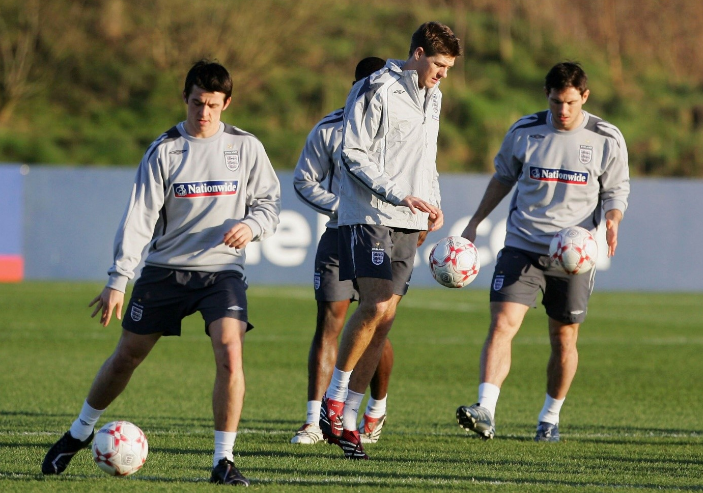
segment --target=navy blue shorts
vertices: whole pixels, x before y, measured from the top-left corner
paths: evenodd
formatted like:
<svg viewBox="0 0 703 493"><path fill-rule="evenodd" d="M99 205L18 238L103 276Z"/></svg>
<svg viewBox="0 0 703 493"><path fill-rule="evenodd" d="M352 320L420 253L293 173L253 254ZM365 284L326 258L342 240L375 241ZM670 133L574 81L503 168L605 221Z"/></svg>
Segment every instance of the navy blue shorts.
<svg viewBox="0 0 703 493"><path fill-rule="evenodd" d="M165 336L181 335L181 320L199 310L205 322L205 331L209 336L209 324L227 316L247 323L247 330L254 328L248 321L246 291L247 285L242 274L237 271L207 272L175 270L151 266L145 266L133 289L131 298L123 318L122 327L126 330L141 335L161 333Z"/></svg>
<svg viewBox="0 0 703 493"><path fill-rule="evenodd" d="M349 300L358 300L358 293L351 280L340 281L339 276L339 256L338 239L339 237L337 228L327 228L320 239L317 249L315 260L314 282L315 298L318 301L327 302Z"/></svg>
<svg viewBox="0 0 703 493"><path fill-rule="evenodd" d="M419 230L413 230L374 225L360 224L339 227L339 244L340 280L344 280L365 277L391 280L393 284L393 293L402 296L407 293L413 269L419 234Z"/></svg>

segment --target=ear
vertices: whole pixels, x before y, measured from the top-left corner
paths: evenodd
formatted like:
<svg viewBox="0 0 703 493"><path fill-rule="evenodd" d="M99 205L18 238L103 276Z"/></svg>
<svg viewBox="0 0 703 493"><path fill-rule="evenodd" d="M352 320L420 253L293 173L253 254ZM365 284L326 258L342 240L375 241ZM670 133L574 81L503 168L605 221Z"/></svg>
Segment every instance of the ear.
<svg viewBox="0 0 703 493"><path fill-rule="evenodd" d="M182 92L182 97L185 104L187 105L188 103L188 99L185 91Z"/></svg>
<svg viewBox="0 0 703 493"><path fill-rule="evenodd" d="M413 58L416 60L420 60L420 59L424 53L424 49L421 47L417 47L413 54Z"/></svg>
<svg viewBox="0 0 703 493"><path fill-rule="evenodd" d="M232 98L230 97L225 100L222 111L226 110L229 105L231 102Z"/></svg>
<svg viewBox="0 0 703 493"><path fill-rule="evenodd" d="M590 90L587 89L582 95L582 104L585 104L590 94Z"/></svg>

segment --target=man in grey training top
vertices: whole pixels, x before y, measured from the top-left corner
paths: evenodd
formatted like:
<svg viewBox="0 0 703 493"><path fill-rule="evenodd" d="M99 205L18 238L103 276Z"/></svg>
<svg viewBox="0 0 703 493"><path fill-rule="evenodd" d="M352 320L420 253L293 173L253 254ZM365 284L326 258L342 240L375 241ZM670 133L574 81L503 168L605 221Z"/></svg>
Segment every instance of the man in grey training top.
<svg viewBox="0 0 703 493"><path fill-rule="evenodd" d="M576 345L579 327L586 317L588 301L593 288L595 269L583 275L569 275L550 263L548 253L550 242L555 233L566 227L581 226L595 233L604 214L608 256L615 255L619 226L628 203L629 187L628 154L622 134L615 126L581 109L588 99L587 76L579 64L565 61L554 66L545 77L545 90L549 109L520 119L510 128L495 159L495 172L476 211L461 236L474 242L478 226L511 190L516 185L511 201L504 249L498 255L490 292L491 323L481 356L478 401L475 405L458 407L456 414L460 426L487 439L493 438L495 431L495 411L501 385L508 375L511 363L511 344L529 308L535 305L537 291L541 290L547 314L551 353L547 368L547 389L544 406L538 417L536 441L559 442L559 413L577 369L578 357Z"/></svg>
<svg viewBox="0 0 703 493"><path fill-rule="evenodd" d="M342 108L332 112L321 119L309 133L294 172L294 190L301 201L316 211L329 217L325 231L319 241L315 258L314 288L317 305L317 323L308 358L308 396L306 421L298 430L290 442L296 444L314 444L323 439L322 432L319 426L321 399L329 383L336 359L338 338L344 324L351 300L358 300L358 294L351 280L339 281L338 229L337 220L339 201L339 187L342 171L341 164L343 112ZM382 356L371 381L368 405L358 429L362 443L377 443L386 418L387 391L393 363L393 353L390 341L386 340ZM367 77L384 66L385 60L375 57L366 57L358 63L355 70L355 83ZM363 398L365 389L350 389L351 393ZM384 323L392 323L396 311L390 311Z"/></svg>
<svg viewBox="0 0 703 493"><path fill-rule="evenodd" d="M107 327L114 311L120 320L128 281L133 278L144 248L148 247L145 265L134 287L122 324L123 329L117 347L98 372L78 417L67 432L48 450L41 471L49 476L62 473L76 453L90 444L98 418L126 387L134 371L162 336L180 336L182 318L200 311L214 351L216 372L212 403L215 428L213 466L210 479L212 483L249 486L249 482L233 464L233 450L244 399L244 376L242 364L242 348L249 325L244 270L246 245L272 234L276 230L280 208L280 185L262 144L253 135L222 122L221 115L231 102L232 80L226 69L217 63L202 61L195 64L187 74L182 96L187 108L186 120L171 128L152 143L139 165L131 197L114 241L114 264L108 271L109 279L105 288L90 304L96 306L91 316L101 313L100 323Z"/></svg>

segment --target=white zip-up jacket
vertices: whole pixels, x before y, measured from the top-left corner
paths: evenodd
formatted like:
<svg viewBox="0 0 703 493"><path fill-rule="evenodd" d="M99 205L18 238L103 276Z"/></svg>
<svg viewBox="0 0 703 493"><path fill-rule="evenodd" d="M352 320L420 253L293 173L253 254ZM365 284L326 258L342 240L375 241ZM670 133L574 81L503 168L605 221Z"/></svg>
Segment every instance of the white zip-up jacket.
<svg viewBox="0 0 703 493"><path fill-rule="evenodd" d="M354 85L347 99L344 112L344 125L342 149L342 163L345 170L341 179L338 225L368 224L417 230L428 230L428 214L418 211L415 215L407 207L398 205L408 194L418 197L440 208L440 195L436 165L437 142L442 95L437 86L425 91L419 90L417 71L402 71L403 60L388 60L384 68Z"/></svg>
<svg viewBox="0 0 703 493"><path fill-rule="evenodd" d="M187 134L181 122L160 136L147 150L138 168L131 196L114 241L114 264L108 271L109 276L108 287L124 292L129 279L133 278L144 248L149 246L144 264L173 269L213 272L234 270L244 273L245 250L231 248L223 243L224 234L240 221L251 227L255 241L274 233L279 220L280 202L280 184L260 141L251 134L221 122L219 131L210 138L196 138Z"/></svg>
<svg viewBox="0 0 703 493"><path fill-rule="evenodd" d="M340 176L342 172L340 163L341 157L343 109L338 109L327 115L318 122L309 134L294 171L293 183L296 194L302 202L318 212L329 217L326 227L331 228L337 228L337 216L339 201Z"/></svg>

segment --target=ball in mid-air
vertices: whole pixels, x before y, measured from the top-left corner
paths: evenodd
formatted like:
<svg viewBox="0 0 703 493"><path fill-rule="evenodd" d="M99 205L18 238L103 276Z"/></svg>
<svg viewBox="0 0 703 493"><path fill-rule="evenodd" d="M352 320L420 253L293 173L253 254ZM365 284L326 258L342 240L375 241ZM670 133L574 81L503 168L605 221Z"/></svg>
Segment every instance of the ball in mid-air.
<svg viewBox="0 0 703 493"><path fill-rule="evenodd" d="M550 260L562 268L568 274L573 275L582 274L588 272L595 267L598 254L598 248L596 240L590 232L582 227L575 226L565 228L555 234L551 242L549 252Z"/></svg>
<svg viewBox="0 0 703 493"><path fill-rule="evenodd" d="M478 251L472 242L460 236L449 236L439 241L432 249L429 256L429 262L432 275L438 283L446 287L455 288L461 288L471 283L477 275L480 269L480 261Z"/></svg>

